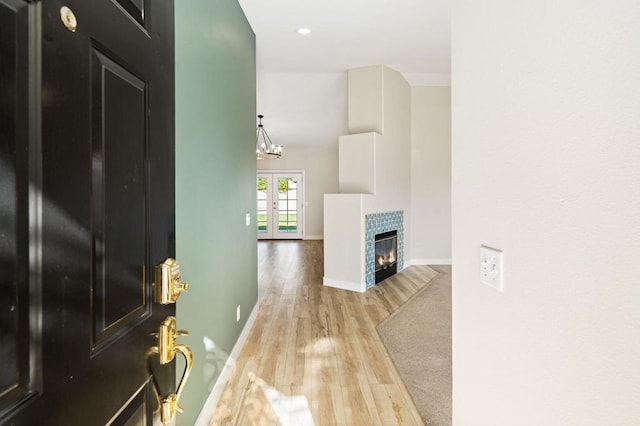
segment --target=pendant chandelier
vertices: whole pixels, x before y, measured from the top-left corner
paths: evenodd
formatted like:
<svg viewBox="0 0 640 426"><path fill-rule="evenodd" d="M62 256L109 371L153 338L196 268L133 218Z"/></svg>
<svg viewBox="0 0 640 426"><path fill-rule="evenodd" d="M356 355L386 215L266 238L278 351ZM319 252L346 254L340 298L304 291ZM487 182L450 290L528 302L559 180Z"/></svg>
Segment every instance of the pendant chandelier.
<svg viewBox="0 0 640 426"><path fill-rule="evenodd" d="M271 142L271 140L265 130L262 121L263 115L258 115L259 123L257 128L256 145L256 149L257 159L261 160L270 159L276 159L281 157L283 148L281 145L276 145Z"/></svg>

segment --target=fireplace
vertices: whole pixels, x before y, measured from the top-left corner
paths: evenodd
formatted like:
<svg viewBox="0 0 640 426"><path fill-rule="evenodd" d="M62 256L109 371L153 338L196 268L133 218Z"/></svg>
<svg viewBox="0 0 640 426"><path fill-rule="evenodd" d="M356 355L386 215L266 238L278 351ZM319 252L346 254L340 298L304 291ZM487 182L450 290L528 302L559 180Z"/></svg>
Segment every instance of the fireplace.
<svg viewBox="0 0 640 426"><path fill-rule="evenodd" d="M375 264L375 282L376 284L393 275L397 272L398 255L397 244L397 230L390 231L375 235L375 254L374 258Z"/></svg>

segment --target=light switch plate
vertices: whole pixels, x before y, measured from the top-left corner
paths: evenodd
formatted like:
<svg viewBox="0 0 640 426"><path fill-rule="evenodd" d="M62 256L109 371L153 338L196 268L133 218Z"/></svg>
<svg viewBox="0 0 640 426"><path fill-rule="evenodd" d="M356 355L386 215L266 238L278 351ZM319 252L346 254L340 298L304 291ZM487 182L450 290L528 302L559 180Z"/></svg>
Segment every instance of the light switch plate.
<svg viewBox="0 0 640 426"><path fill-rule="evenodd" d="M246 213L245 219L246 227L249 227L251 222L251 215L250 213Z"/></svg>
<svg viewBox="0 0 640 426"><path fill-rule="evenodd" d="M499 291L503 291L503 252L497 249L485 246L480 246L480 280L482 283L494 288Z"/></svg>

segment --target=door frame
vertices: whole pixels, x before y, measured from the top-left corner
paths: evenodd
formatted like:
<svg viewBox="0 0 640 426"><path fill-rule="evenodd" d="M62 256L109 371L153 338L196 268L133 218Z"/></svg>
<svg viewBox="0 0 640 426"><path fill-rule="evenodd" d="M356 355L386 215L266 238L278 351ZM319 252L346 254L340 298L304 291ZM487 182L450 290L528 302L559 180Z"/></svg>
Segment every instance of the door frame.
<svg viewBox="0 0 640 426"><path fill-rule="evenodd" d="M300 199L301 220L300 222L301 232L300 239L304 240L306 235L306 180L305 171L302 169L258 169L256 172L256 182L259 174L270 174L274 175L279 174L301 174L302 178L302 184L301 188L302 192ZM271 238L264 238L267 239L299 239L297 238L290 238L279 236L272 234ZM256 223L257 221L257 214L256 216Z"/></svg>

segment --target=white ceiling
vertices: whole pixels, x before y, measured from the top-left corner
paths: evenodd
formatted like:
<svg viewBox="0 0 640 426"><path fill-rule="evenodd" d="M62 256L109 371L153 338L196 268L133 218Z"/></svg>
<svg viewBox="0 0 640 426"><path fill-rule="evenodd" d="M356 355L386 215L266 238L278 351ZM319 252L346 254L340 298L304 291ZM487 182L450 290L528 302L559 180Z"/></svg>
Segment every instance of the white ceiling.
<svg viewBox="0 0 640 426"><path fill-rule="evenodd" d="M448 84L450 72L450 0L238 0L256 35L258 83L257 103L258 112L265 115L264 125L274 142L286 145L314 145L337 142L337 136L346 133L346 70L357 67L384 64L402 73L411 85L437 85ZM299 27L307 27L313 32L306 36L296 34ZM342 79L344 83L334 82L327 87L327 79ZM333 116L324 123L322 118L328 115ZM300 74L297 79L291 77L295 74ZM324 96L318 97L319 89ZM289 81L296 83L291 88Z"/></svg>

